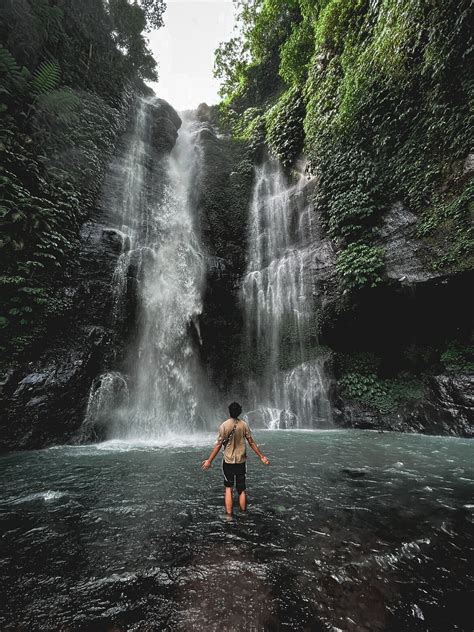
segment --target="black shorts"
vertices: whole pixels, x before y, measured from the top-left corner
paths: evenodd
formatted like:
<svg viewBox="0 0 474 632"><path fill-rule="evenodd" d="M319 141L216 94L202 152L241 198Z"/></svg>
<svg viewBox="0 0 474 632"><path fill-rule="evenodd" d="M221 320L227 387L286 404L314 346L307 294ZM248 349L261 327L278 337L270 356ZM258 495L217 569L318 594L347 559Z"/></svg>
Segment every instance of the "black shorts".
<svg viewBox="0 0 474 632"><path fill-rule="evenodd" d="M232 487L236 486L238 492L240 493L246 489L246 463L231 464L227 463L223 460L222 466L224 477L224 485L227 487Z"/></svg>

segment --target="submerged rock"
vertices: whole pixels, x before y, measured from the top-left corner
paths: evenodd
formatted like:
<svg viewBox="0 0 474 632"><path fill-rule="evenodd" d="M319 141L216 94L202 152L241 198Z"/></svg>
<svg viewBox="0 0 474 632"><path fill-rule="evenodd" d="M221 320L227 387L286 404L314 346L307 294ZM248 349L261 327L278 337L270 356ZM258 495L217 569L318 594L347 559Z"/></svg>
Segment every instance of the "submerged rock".
<svg viewBox="0 0 474 632"><path fill-rule="evenodd" d="M342 468L341 472L351 478L355 479L364 477L367 473L366 471L358 469Z"/></svg>

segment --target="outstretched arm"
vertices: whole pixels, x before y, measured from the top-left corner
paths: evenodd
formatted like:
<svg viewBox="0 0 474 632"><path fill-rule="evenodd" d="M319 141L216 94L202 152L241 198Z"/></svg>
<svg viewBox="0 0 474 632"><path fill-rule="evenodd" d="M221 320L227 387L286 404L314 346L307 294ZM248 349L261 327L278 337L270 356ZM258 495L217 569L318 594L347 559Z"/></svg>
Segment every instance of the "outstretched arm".
<svg viewBox="0 0 474 632"><path fill-rule="evenodd" d="M261 460L263 464L268 465L270 464L268 459L262 453L255 442L252 436L247 436L247 440L249 444L252 449L257 455Z"/></svg>
<svg viewBox="0 0 474 632"><path fill-rule="evenodd" d="M207 471L210 467L214 459L219 452L222 445L222 442L217 442L212 451L208 459L202 462L202 469Z"/></svg>

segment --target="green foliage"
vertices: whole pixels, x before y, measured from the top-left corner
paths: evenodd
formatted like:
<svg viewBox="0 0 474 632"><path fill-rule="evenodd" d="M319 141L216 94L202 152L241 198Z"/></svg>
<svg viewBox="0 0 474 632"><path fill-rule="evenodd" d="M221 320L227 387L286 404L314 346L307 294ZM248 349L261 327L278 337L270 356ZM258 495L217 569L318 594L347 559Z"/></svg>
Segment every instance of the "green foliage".
<svg viewBox="0 0 474 632"><path fill-rule="evenodd" d="M304 97L304 149L318 182L314 200L327 231L343 250L338 265L349 287L357 288L379 282L381 271L381 256L373 247L374 230L388 207L398 200L420 217L418 235L435 252L429 265L440 271L455 272L472 268L472 181L469 175L460 178L462 163L472 146L473 111L471 107L474 83L470 71L473 65L472 3L468 0L427 3L422 0L300 0L296 1L263 0L250 12L238 38L238 50L229 46L225 76L232 77L223 107L234 112L236 121L249 106L254 114L262 107L266 113L266 141L281 160L290 162L301 139L299 123L288 108L290 95L302 90ZM293 126L291 131L284 126L287 121Z"/></svg>
<svg viewBox="0 0 474 632"><path fill-rule="evenodd" d="M341 53L348 42L348 38L351 40L355 31L356 33L360 25L360 19L366 11L369 4L368 0L329 0L322 9L315 24L315 39L318 47L328 49L335 52Z"/></svg>
<svg viewBox="0 0 474 632"><path fill-rule="evenodd" d="M301 19L298 0L291 0L283 3L279 0L256 0L248 2L236 2L239 31L238 35L227 42L221 43L216 51L214 71L216 77L222 80L220 93L227 107L240 113L248 108L261 105L281 90L281 81L279 73L280 59L280 48L290 35L295 23Z"/></svg>
<svg viewBox="0 0 474 632"><path fill-rule="evenodd" d="M161 25L165 3L161 0L112 0L106 3L99 0L64 0L53 5L49 0L4 0L0 19L5 46L21 68L25 67L31 74L42 64L49 63L53 59L59 60L61 69L61 82L73 90L87 90L100 96L111 105L118 105L125 85L131 83L140 85L139 78L156 80L156 65L144 36L144 29ZM44 72L52 73L51 67Z"/></svg>
<svg viewBox="0 0 474 632"><path fill-rule="evenodd" d="M460 193L454 195L438 194L434 196L432 206L422 214L417 229L418 236L428 238L432 246L432 251L436 254L431 259L429 263L434 270L453 270L457 271L473 269L474 261L474 237L472 219L474 215L474 180L471 179Z"/></svg>
<svg viewBox="0 0 474 632"><path fill-rule="evenodd" d="M162 0L140 0L140 6L144 13L147 26L148 29L156 29L161 28L164 24L163 19L163 15L166 9L166 3Z"/></svg>
<svg viewBox="0 0 474 632"><path fill-rule="evenodd" d="M128 0L109 0L108 7L114 28L113 37L115 42L124 54L123 64L143 79L157 81L156 62L148 49L147 43L142 34L147 26L147 20L146 13L138 3L129 4ZM148 9L152 14L153 2L147 1ZM157 18L161 26L161 12L157 11ZM155 3L163 8L163 2Z"/></svg>
<svg viewBox="0 0 474 632"><path fill-rule="evenodd" d="M474 344L466 345L461 344L459 341L451 341L441 356L441 360L447 370L453 372L457 372L474 373Z"/></svg>
<svg viewBox="0 0 474 632"><path fill-rule="evenodd" d="M39 95L35 103L35 110L38 115L47 115L51 120L51 117L56 117L64 120L74 112L81 104L81 102L77 95L73 93L70 89L66 88L60 90L56 90Z"/></svg>
<svg viewBox="0 0 474 632"><path fill-rule="evenodd" d="M337 380L343 396L357 401L382 413L389 413L394 411L404 402L421 398L424 393L424 387L421 379L410 372L403 372L393 378L379 378L379 370L382 359L374 353L364 352L347 354L337 353L335 360L335 371Z"/></svg>
<svg viewBox="0 0 474 632"><path fill-rule="evenodd" d="M473 84L467 73L468 60L474 50L472 36L466 27L470 9L467 2L448 2L427 7L426 3L388 0L375 3L334 0L326 5L315 25L316 41L312 69L306 86L307 112L305 123L307 152L321 183L315 198L332 236L346 243L360 239L370 244L372 229L388 204L400 199L416 213L435 206L445 209L428 213L431 223L446 228L445 239L454 243L446 257L440 256L436 264L439 269L461 270L466 267L468 237L462 235L466 227L466 198L461 194L464 206L460 217L453 208L447 195L441 192L446 176L469 150L469 127L473 124L469 106ZM450 213L451 221L440 222L439 217ZM429 232L427 220L420 231Z"/></svg>
<svg viewBox="0 0 474 632"><path fill-rule="evenodd" d="M288 167L293 163L302 149L304 140L303 123L305 112L304 101L301 93L298 88L291 88L282 95L273 107L269 110L265 116L266 122L266 141L272 153L279 159L283 166Z"/></svg>
<svg viewBox="0 0 474 632"><path fill-rule="evenodd" d="M378 371L380 363L380 358L373 353L367 352L357 352L359 353L345 354L337 354L336 361L336 372L338 376L350 373L354 373L362 375L369 375L376 374Z"/></svg>
<svg viewBox="0 0 474 632"><path fill-rule="evenodd" d="M0 43L0 71L2 92L5 94L11 95L10 84L18 86L23 82L24 78L22 72L13 55L5 48Z"/></svg>
<svg viewBox="0 0 474 632"><path fill-rule="evenodd" d="M262 124L265 125L265 120L262 108L248 108L240 115L233 111L223 107L219 113L219 124L227 130L232 130L233 137L237 140L250 140L257 132L257 130Z"/></svg>
<svg viewBox="0 0 474 632"><path fill-rule="evenodd" d="M246 129L246 133L244 137L248 142L249 151L251 156L253 157L253 161L257 160L259 155L265 144L266 134L266 116L262 114L252 120Z"/></svg>
<svg viewBox="0 0 474 632"><path fill-rule="evenodd" d="M27 111L18 113L23 117L22 125L24 128L31 112L35 112L37 116L44 116L63 118L70 114L80 105L80 101L74 93L68 88L57 89L61 79L60 64L54 59L42 62L32 75L26 67L20 68L12 54L0 45L0 72L3 68L0 86L0 90L14 100L16 106L19 98L29 105ZM2 128L0 134L9 134L8 130ZM4 110L9 109L3 103ZM47 120L43 120L43 125L47 124Z"/></svg>
<svg viewBox="0 0 474 632"><path fill-rule="evenodd" d="M410 376L406 376L395 379L387 379L383 380L377 377L375 373L366 374L354 373L348 373L343 376L339 383L343 393L347 397L358 401L377 410L382 413L389 413L395 410L399 405L405 401L421 398L423 394L423 386L420 381Z"/></svg>
<svg viewBox="0 0 474 632"><path fill-rule="evenodd" d="M350 289L360 289L367 286L376 287L382 280L381 275L384 267L383 254L383 250L377 247L371 246L361 243L351 243L339 254L336 265L337 270L342 279L343 285Z"/></svg>
<svg viewBox="0 0 474 632"><path fill-rule="evenodd" d="M61 72L59 64L55 59L42 62L33 75L30 83L32 92L36 95L41 95L50 92L56 88L60 82Z"/></svg>
<svg viewBox="0 0 474 632"><path fill-rule="evenodd" d="M240 80L246 68L248 61L245 49L243 47L242 38L234 37L228 41L220 43L215 52L214 67L214 76L222 81L220 91L221 96L236 94L240 86Z"/></svg>
<svg viewBox="0 0 474 632"><path fill-rule="evenodd" d="M322 210L324 223L330 235L338 241L350 241L367 237L380 209L385 207L378 187L375 168L368 157L363 163L364 152L353 150L339 151L335 148L332 160L320 159L321 176L320 185L316 191L315 202Z"/></svg>
<svg viewBox="0 0 474 632"><path fill-rule="evenodd" d="M80 226L87 217L97 196L106 164L114 149L118 134L122 130L133 84L142 91L139 78L155 78L155 62L148 51L142 31L154 21L158 24L165 4L159 0L142 0L141 4L118 0L105 4L99 0L65 1L54 7L47 0L25 0L21 3L5 0L0 17L4 46L0 46L0 111L3 115L0 130L0 253L3 265L0 280L0 344L9 360L46 334L49 327L65 318L71 308L71 299L62 295L61 290L78 255Z"/></svg>
<svg viewBox="0 0 474 632"><path fill-rule="evenodd" d="M291 32L288 38L282 45L280 49L280 61L279 74L287 85L296 85L303 86L307 78L308 71L314 47L314 27L312 21L309 17L305 17L300 21L293 24Z"/></svg>

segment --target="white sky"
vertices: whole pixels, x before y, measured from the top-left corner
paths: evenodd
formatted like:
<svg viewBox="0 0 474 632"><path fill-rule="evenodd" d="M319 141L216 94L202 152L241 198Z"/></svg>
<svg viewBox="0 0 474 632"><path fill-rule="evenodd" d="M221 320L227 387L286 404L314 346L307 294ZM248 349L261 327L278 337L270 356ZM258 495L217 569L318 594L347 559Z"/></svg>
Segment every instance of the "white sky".
<svg viewBox="0 0 474 632"><path fill-rule="evenodd" d="M219 101L218 93L219 83L213 76L214 52L220 42L227 40L232 36L234 21L233 0L167 0L167 7L164 17L164 27L149 34L149 46L158 64L159 82L149 84L154 90L157 96L166 100L177 110L194 109L202 102L212 105Z"/></svg>

